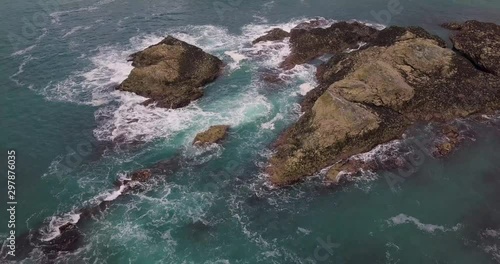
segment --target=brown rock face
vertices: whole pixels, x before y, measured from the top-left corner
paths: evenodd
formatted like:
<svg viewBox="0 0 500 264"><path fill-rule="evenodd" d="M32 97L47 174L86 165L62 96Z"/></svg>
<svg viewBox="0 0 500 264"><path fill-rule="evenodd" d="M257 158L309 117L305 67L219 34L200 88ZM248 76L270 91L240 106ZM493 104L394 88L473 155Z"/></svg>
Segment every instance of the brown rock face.
<svg viewBox="0 0 500 264"><path fill-rule="evenodd" d="M444 133L445 139L445 140L436 146L436 150L433 154L437 157L443 157L448 155L455 150L458 144L462 141L460 137L460 135L457 128L450 125L446 125L442 130L443 135Z"/></svg>
<svg viewBox="0 0 500 264"><path fill-rule="evenodd" d="M212 126L206 131L197 134L193 142L193 144L198 145L207 145L211 144L218 143L225 138L226 135L229 128L229 126L225 125L215 125L217 126Z"/></svg>
<svg viewBox="0 0 500 264"><path fill-rule="evenodd" d="M295 65L305 63L324 54L335 54L350 49L354 49L359 47L359 43L363 42L367 42L371 40L375 37L377 30L373 28L357 22L352 23L342 22L334 24L327 28L312 28L304 25L291 30L290 36L291 53L280 66L285 69L292 69Z"/></svg>
<svg viewBox="0 0 500 264"><path fill-rule="evenodd" d="M468 21L462 24L454 24L452 28L459 31L450 37L452 41L455 49L463 54L476 64L479 68L496 75L500 75L500 26L492 23L485 23L472 20L473 21Z"/></svg>
<svg viewBox="0 0 500 264"><path fill-rule="evenodd" d="M378 145L400 137L404 131L416 122L431 121L445 121L474 114L491 112L500 108L500 78L492 74L479 70L465 58L445 47L445 42L419 28L392 27L380 31L369 44L358 51L347 54L338 54L318 68L317 77L320 85L309 93L302 104L303 115L298 122L282 134L276 143L276 153L271 159L268 171L272 182L278 185L284 185L296 182L305 176L311 175L328 166L335 164L328 175L336 182L339 170L355 171L356 166L372 166L372 164L360 164L354 161L336 163L353 155L368 151ZM451 130L444 133L451 139L442 148L442 153L449 152L453 147L455 135Z"/></svg>
<svg viewBox="0 0 500 264"><path fill-rule="evenodd" d="M133 92L139 95L150 98L145 104L156 103L159 107L176 108L187 106L191 101L200 98L203 94L202 86L216 79L220 73L223 66L223 62L216 57L206 53L199 48L169 36L159 43L151 46L144 50L131 55L132 64L135 68L131 72L128 78L119 85L118 89L125 91Z"/></svg>
<svg viewBox="0 0 500 264"><path fill-rule="evenodd" d="M151 170L147 169L143 170L141 170L133 172L131 176L131 178L133 181L144 182L148 181L151 178L152 174Z"/></svg>
<svg viewBox="0 0 500 264"><path fill-rule="evenodd" d="M256 39L251 43L254 44L255 44L259 42L266 41L280 41L290 36L290 33L278 28L274 28L266 33L266 34Z"/></svg>

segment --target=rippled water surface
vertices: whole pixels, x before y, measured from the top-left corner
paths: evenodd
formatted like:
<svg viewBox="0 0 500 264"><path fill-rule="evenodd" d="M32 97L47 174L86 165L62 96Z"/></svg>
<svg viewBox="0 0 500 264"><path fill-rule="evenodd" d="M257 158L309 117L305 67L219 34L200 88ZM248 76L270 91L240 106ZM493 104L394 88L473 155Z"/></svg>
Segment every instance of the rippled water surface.
<svg viewBox="0 0 500 264"><path fill-rule="evenodd" d="M456 122L467 137L459 150L443 161L424 154L421 161L396 180L391 173L370 174L348 181L341 187L324 185L321 173L290 188L274 189L266 184L263 169L272 150L270 146L282 131L300 117L300 108L297 103L315 84L313 65L298 66L292 71L281 73L286 82L275 86L262 81L262 74L276 67L290 50L286 43L267 43L252 46L251 41L273 27L288 29L307 19L323 17L331 22L354 19L379 27L389 24L421 26L446 39L448 33L437 25L446 21L476 19L500 23L500 1L382 1L355 0L315 1L142 1L108 0L75 1L65 0L59 4L30 1L5 2L0 12L1 59L0 90L2 160L6 160L5 148L17 150L17 232L20 236L30 230L42 228L45 241L54 238L61 223L79 221L78 209L106 200L113 201L104 213L82 225L83 238L77 251L59 256L56 261L64 263L438 263L495 263L500 261L500 164L500 121L497 116ZM133 94L115 91L114 87L126 78L132 67L126 60L128 55L159 41L168 34L198 46L224 60L227 65L223 76L205 88L205 97L183 109L170 110L141 106L142 98ZM171 173L144 186L142 191L122 195L113 183L131 171L152 166L163 160L170 160ZM406 139L380 147L395 155L425 151L412 143L414 138L424 142L432 140L433 126L424 124L409 131ZM227 139L221 146L201 150L190 145L195 134L217 123L232 126ZM22 257L26 263L37 263L43 259L42 253L36 250ZM6 214L2 208L0 230L2 240L7 237ZM5 207L6 195L0 195L1 208ZM396 3L399 13L390 12Z"/></svg>

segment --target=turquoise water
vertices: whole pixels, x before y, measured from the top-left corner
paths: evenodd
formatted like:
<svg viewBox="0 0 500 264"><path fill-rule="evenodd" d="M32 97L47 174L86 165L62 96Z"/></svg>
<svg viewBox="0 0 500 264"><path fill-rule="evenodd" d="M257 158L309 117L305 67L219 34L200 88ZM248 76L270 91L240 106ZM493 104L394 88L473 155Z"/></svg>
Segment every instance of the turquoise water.
<svg viewBox="0 0 500 264"><path fill-rule="evenodd" d="M271 144L284 129L298 118L300 111L296 103L314 83L314 67L306 65L286 74L287 82L281 85L270 85L260 80L260 73L276 67L288 48L283 44L251 46L250 41L274 26L289 28L301 21L319 16L333 20L355 19L375 24L419 25L446 38L446 32L438 27L439 23L452 20L478 19L500 23L500 3L496 1L400 1L400 14L390 14L388 1L143 1L63 1L45 7L36 1L6 2L0 12L1 59L1 160L6 160L6 148L17 151L17 232L19 236L31 230L44 229L47 238L51 237L58 220L71 218L73 211L113 196L115 180L134 170L150 167L160 161L175 158L174 172L148 185L140 192L118 196L104 213L80 227L84 237L77 251L59 256L56 262L97 263L466 263L494 263L500 261L499 161L500 121L495 115L488 120L460 120L467 137L461 148L446 160L436 160L425 155L414 167L415 172L393 184L394 177L390 173L368 174L339 186L326 186L320 174L290 188L276 189L267 186L263 169L272 150ZM116 91L112 88L127 76L132 67L125 61L128 55L160 40L167 34L171 34L222 58L228 64L224 76L206 88L206 96L183 110L165 110L139 106L140 97ZM232 128L223 146L202 150L190 146L195 134L215 124L229 124ZM408 146L417 152L411 138L431 139L432 126L419 126L409 133L408 140L390 145ZM41 263L43 255L36 250L29 255L19 256L27 263ZM1 209L0 239L7 235L7 214ZM6 203L6 195L0 195L3 209ZM2 194L7 189L2 181Z"/></svg>

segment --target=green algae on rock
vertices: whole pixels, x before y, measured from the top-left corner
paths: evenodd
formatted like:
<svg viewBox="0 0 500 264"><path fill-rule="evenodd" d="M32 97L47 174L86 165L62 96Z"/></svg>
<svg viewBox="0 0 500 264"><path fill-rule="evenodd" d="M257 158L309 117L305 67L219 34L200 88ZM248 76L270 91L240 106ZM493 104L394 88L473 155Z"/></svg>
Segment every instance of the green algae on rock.
<svg viewBox="0 0 500 264"><path fill-rule="evenodd" d="M186 106L191 102L203 96L203 86L213 81L219 76L223 66L223 62L216 57L205 52L199 48L177 39L171 36L168 36L157 44L151 46L142 51L132 54L130 59L134 67L127 79L120 84L117 89L124 91L132 92L150 99L145 102L145 104L156 103L158 106L168 108L178 108Z"/></svg>

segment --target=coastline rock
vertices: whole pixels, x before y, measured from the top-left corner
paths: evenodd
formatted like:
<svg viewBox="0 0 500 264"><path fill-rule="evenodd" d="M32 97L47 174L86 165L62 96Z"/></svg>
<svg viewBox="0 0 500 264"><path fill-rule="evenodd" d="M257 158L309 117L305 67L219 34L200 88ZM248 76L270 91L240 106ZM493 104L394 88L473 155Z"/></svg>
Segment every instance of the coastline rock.
<svg viewBox="0 0 500 264"><path fill-rule="evenodd" d="M333 23L330 27L324 28L319 27L313 28L304 25L296 27L290 31L290 40L291 54L281 63L281 68L287 69L292 69L295 65L305 63L318 57L325 54L333 54L346 51L348 49L358 49L361 43L369 42L376 36L377 30L366 25L356 22L351 23L343 22Z"/></svg>
<svg viewBox="0 0 500 264"><path fill-rule="evenodd" d="M223 67L222 61L216 57L205 52L199 48L170 36L168 36L157 44L151 46L142 51L132 54L130 59L134 67L127 79L120 84L117 89L124 91L132 92L150 99L145 102L145 104L157 103L158 106L168 108L177 108L186 106L191 102L203 96L203 86L215 80L219 75Z"/></svg>
<svg viewBox="0 0 500 264"><path fill-rule="evenodd" d="M357 154L369 151L377 145L399 138L414 123L432 121L445 121L480 113L487 113L500 108L500 77L479 70L465 58L445 47L445 42L420 28L389 27L383 30L363 49L347 54L336 55L318 69L317 74L319 85L307 95L302 105L303 114L299 121L282 134L275 144L276 153L270 160L268 171L271 182L277 185L285 185L300 181L304 176L312 175L324 168ZM334 181L338 180L338 171L363 165L351 162L339 167L334 165L328 175ZM443 147L443 153L448 149L448 145Z"/></svg>
<svg viewBox="0 0 500 264"><path fill-rule="evenodd" d="M266 33L266 34L260 37L259 37L253 41L252 40L252 44L255 44L259 42L268 41L280 41L290 36L290 33L279 28L275 28L267 32Z"/></svg>
<svg viewBox="0 0 500 264"><path fill-rule="evenodd" d="M195 137L193 141L193 145L207 145L211 144L218 143L225 138L226 135L229 128L229 126L225 125L214 125L216 126L212 126L207 130L203 132L198 133Z"/></svg>
<svg viewBox="0 0 500 264"><path fill-rule="evenodd" d="M493 23L486 23L473 20L464 23L459 26L455 26L451 27L459 31L450 37L454 47L458 51L463 54L477 65L481 69L499 76L500 72L500 26Z"/></svg>

